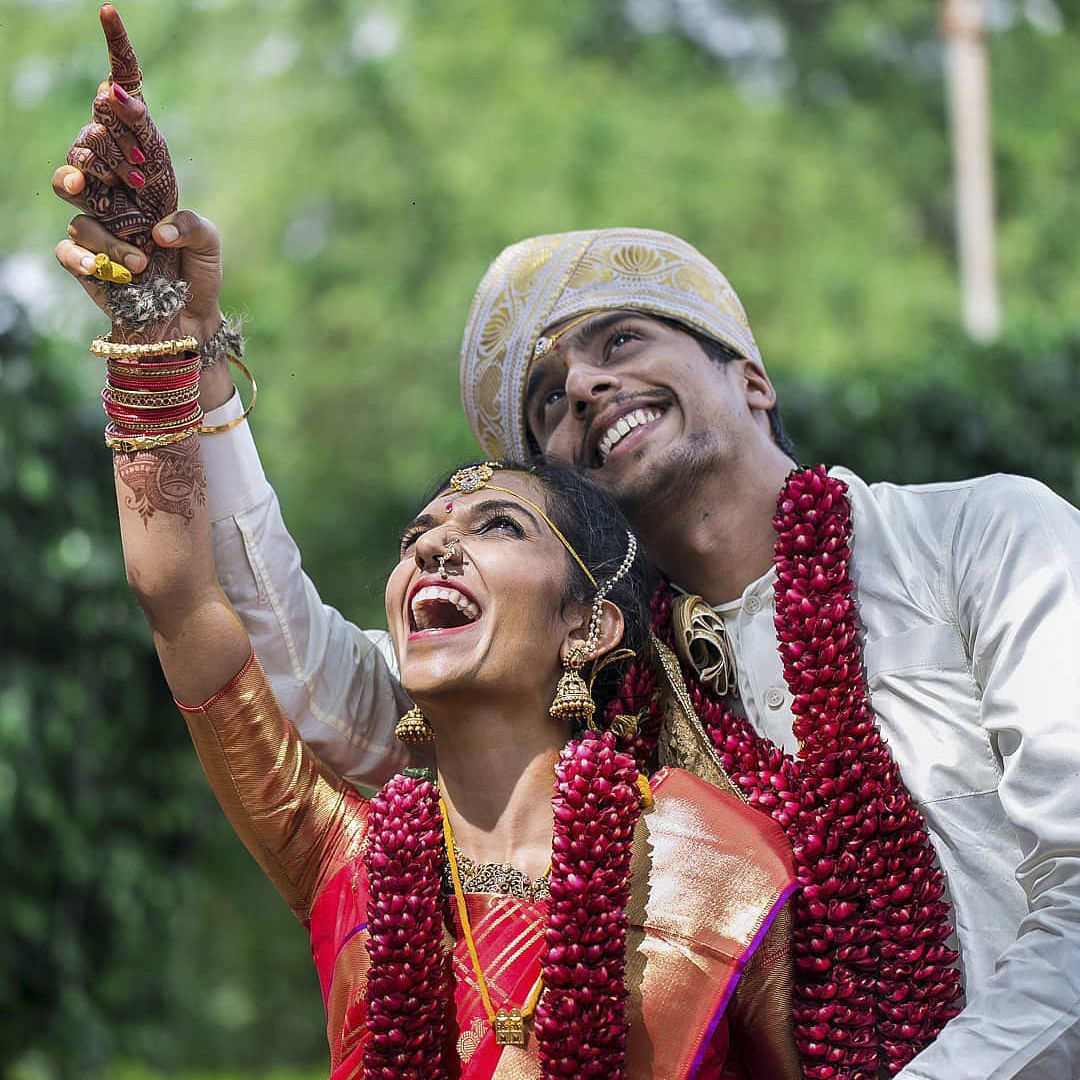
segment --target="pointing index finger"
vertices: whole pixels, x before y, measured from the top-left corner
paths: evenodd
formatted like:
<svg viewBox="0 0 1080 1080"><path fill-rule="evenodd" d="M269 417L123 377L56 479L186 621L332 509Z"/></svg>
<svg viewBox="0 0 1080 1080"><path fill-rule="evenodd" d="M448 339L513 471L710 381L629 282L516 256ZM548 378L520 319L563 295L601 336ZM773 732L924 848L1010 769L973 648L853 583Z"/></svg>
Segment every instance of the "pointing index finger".
<svg viewBox="0 0 1080 1080"><path fill-rule="evenodd" d="M121 17L111 3L103 3L99 13L100 20L108 44L111 72L111 81L133 96L141 95L142 75L136 55L129 39Z"/></svg>

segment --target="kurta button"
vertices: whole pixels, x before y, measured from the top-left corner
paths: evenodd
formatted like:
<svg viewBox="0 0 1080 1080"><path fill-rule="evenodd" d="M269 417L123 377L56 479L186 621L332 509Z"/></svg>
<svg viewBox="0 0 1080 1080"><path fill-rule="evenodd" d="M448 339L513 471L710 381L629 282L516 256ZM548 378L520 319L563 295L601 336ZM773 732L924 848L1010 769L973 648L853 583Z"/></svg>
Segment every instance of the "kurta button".
<svg viewBox="0 0 1080 1080"><path fill-rule="evenodd" d="M755 615L761 610L762 604L761 600L756 596L751 595L744 600L743 608L744 612L749 615Z"/></svg>
<svg viewBox="0 0 1080 1080"><path fill-rule="evenodd" d="M775 709L779 708L785 703L785 694L783 690L778 687L771 687L766 692L765 697L765 701L768 707Z"/></svg>

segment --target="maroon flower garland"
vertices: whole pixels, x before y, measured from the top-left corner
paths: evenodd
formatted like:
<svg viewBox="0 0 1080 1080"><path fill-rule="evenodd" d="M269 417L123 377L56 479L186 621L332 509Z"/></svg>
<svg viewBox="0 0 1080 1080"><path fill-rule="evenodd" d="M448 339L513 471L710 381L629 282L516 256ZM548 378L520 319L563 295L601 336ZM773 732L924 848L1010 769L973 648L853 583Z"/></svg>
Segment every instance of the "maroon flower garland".
<svg viewBox="0 0 1080 1080"><path fill-rule="evenodd" d="M542 1076L620 1080L625 1074L626 1025L624 967L633 834L640 810L637 767L632 755L618 752L613 734L587 735L563 749L556 770L556 788L553 803L554 827L549 909L541 965L545 991L537 1008L535 1026Z"/></svg>
<svg viewBox="0 0 1080 1080"><path fill-rule="evenodd" d="M636 729L629 735L617 740L623 750L633 755L642 774L651 775L657 768L657 745L661 721L660 694L655 666L647 661L636 660L630 664L616 693L609 701L604 711L605 727L610 727L615 717L621 714L638 718ZM664 591L659 589L653 598L651 610L652 622L656 624L658 605Z"/></svg>
<svg viewBox="0 0 1080 1080"><path fill-rule="evenodd" d="M560 753L553 800L553 846L549 904L541 962L544 992L536 1011L535 1032L542 1076L547 1080L570 1076L622 1080L627 1030L624 964L633 834L641 805L634 756L617 750L615 736L605 733L569 743ZM445 857L437 788L431 780L404 774L395 777L370 801L369 846L364 858L369 878L369 954L371 962L366 995L369 1039L364 1051L364 1076L384 1080L403 1078L443 1080L449 1075L443 1060L453 996L449 958L443 948L442 866Z"/></svg>
<svg viewBox="0 0 1080 1080"><path fill-rule="evenodd" d="M449 959L443 949L442 863L445 855L437 786L429 779L399 773L369 803L369 844L364 857L369 880L368 920L370 968L366 993L369 1036L364 1052L364 1076L373 1080L445 1080L448 1074L443 1062L450 1013L453 1007Z"/></svg>
<svg viewBox="0 0 1080 1080"><path fill-rule="evenodd" d="M802 747L796 759L754 731L748 721L708 695L692 671L684 671L694 705L728 774L752 804L781 824L793 846L800 889L795 898L796 1038L807 1080L861 1080L877 1076L879 1063L895 1074L958 1012L959 973L950 966L957 956L943 944L951 931L943 880L924 824L877 729L865 685L852 582L848 574L851 524L845 485L820 468L793 471L779 497L776 518L776 627L786 680L793 695L794 732ZM671 644L671 589L663 586L653 599L654 631ZM630 672L620 696L632 697L641 673ZM655 740L638 740L642 749L655 752Z"/></svg>

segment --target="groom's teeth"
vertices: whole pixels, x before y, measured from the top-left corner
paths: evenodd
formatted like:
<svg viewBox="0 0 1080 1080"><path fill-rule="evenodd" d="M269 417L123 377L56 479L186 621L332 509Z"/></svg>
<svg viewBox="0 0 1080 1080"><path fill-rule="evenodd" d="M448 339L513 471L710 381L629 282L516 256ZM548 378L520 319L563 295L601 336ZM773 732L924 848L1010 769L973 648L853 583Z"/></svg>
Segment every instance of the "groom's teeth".
<svg viewBox="0 0 1080 1080"><path fill-rule="evenodd" d="M651 409L638 409L618 419L605 433L599 442L598 449L601 461L605 460L616 444L632 430L637 427L646 425L660 418L661 413Z"/></svg>

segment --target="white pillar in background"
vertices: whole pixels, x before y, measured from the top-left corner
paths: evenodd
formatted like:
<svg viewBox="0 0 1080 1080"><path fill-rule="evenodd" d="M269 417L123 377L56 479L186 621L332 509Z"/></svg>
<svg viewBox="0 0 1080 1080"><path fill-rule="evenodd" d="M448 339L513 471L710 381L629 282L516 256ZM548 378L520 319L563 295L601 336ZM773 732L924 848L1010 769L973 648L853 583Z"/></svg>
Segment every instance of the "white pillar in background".
<svg viewBox="0 0 1080 1080"><path fill-rule="evenodd" d="M989 83L981 0L942 0L942 27L945 45L949 108L954 164L955 211L964 325L975 340L988 341L996 337L1001 323L994 256L994 207L990 133Z"/></svg>

